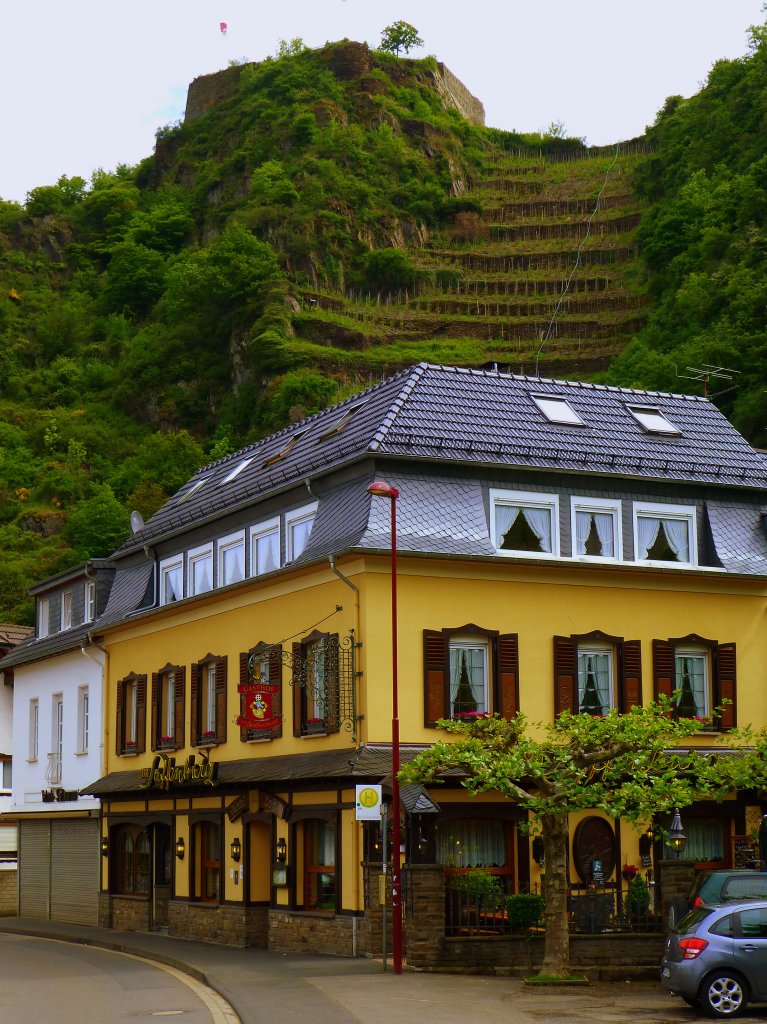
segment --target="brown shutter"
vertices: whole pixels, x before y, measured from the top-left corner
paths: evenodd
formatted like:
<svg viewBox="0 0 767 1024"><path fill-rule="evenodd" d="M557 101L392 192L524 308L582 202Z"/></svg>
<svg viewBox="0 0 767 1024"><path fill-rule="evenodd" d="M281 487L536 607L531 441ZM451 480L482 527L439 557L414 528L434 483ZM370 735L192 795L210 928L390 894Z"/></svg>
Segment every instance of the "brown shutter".
<svg viewBox="0 0 767 1024"><path fill-rule="evenodd" d="M120 680L117 684L116 693L116 717L115 748L118 755L123 754L124 734L124 719L123 714L124 692L124 681Z"/></svg>
<svg viewBox="0 0 767 1024"><path fill-rule="evenodd" d="M186 671L184 666L175 670L174 675L174 742L176 747L183 747L185 740L185 701Z"/></svg>
<svg viewBox="0 0 767 1024"><path fill-rule="evenodd" d="M293 736L301 736L303 731L304 688L305 684L303 661L304 650L302 643L293 643L293 678L292 682L293 694Z"/></svg>
<svg viewBox="0 0 767 1024"><path fill-rule="evenodd" d="M340 677L339 654L339 639L338 634L329 634L322 641L324 653L323 663L324 675L325 705L325 726L327 732L335 732L340 730Z"/></svg>
<svg viewBox="0 0 767 1024"><path fill-rule="evenodd" d="M248 663L249 655L245 652L241 652L239 656L239 683L242 687L249 682L248 673ZM240 694L239 707L240 705L240 715L244 717L247 711L247 694ZM240 741L246 741L249 739L249 731L246 726L240 725Z"/></svg>
<svg viewBox="0 0 767 1024"><path fill-rule="evenodd" d="M227 732L227 656L223 656L215 661L215 697L216 719L216 737L219 742L226 742Z"/></svg>
<svg viewBox="0 0 767 1024"><path fill-rule="evenodd" d="M721 706L718 716L718 725L721 730L728 730L734 728L737 722L736 685L736 647L735 643L718 644L714 652L715 660L715 677L714 706ZM721 702L726 699L731 702L722 706Z"/></svg>
<svg viewBox="0 0 767 1024"><path fill-rule="evenodd" d="M641 661L641 641L623 641L620 651L620 681L619 710L623 713L628 712L632 706L642 706Z"/></svg>
<svg viewBox="0 0 767 1024"><path fill-rule="evenodd" d="M146 713L147 697L146 693L147 685L147 677L144 675L138 678L136 685L137 717L136 739L137 741L137 752L144 752L146 749Z"/></svg>
<svg viewBox="0 0 767 1024"><path fill-rule="evenodd" d="M191 665L190 710L190 743L194 744L199 743L201 739L200 716L199 712L200 700L200 683L201 675L200 666L197 662Z"/></svg>
<svg viewBox="0 0 767 1024"><path fill-rule="evenodd" d="M577 657L577 645L570 637L556 636L552 639L554 643L554 708L555 716L566 710L578 713Z"/></svg>
<svg viewBox="0 0 767 1024"><path fill-rule="evenodd" d="M497 700L494 710L507 719L513 719L519 710L518 663L518 634L503 634L498 636L496 645L497 655L496 675L497 681Z"/></svg>
<svg viewBox="0 0 767 1024"><path fill-rule="evenodd" d="M156 751L159 745L159 738L160 734L158 724L161 710L160 687L160 673L152 673L152 680L151 709L151 726L150 730L151 738L151 750Z"/></svg>
<svg viewBox="0 0 767 1024"><path fill-rule="evenodd" d="M675 671L674 648L672 644L667 641L659 640L652 640L653 656L653 674L654 696L655 701L663 694L671 699L675 688Z"/></svg>
<svg viewBox="0 0 767 1024"><path fill-rule="evenodd" d="M426 727L436 727L437 719L449 717L449 644L445 634L437 631L424 630L424 691L425 723Z"/></svg>
<svg viewBox="0 0 767 1024"><path fill-rule="evenodd" d="M272 695L272 714L279 718L279 724L272 729L270 734L272 738L280 738L282 733L282 649L279 645L269 649L269 683L278 687L277 692Z"/></svg>

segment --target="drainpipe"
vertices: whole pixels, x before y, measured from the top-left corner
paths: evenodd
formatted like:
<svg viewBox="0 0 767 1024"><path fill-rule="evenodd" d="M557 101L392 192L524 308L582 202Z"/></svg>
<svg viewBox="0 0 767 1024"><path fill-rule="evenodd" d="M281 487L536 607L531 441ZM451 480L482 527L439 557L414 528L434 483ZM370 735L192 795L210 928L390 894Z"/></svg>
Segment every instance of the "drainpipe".
<svg viewBox="0 0 767 1024"><path fill-rule="evenodd" d="M100 776L106 775L106 754L108 734L107 702L107 688L106 684L107 676L108 654L107 650L95 641L92 633L87 633L87 640L90 645L101 651L104 656L103 661L96 658L82 644L80 650L81 654L100 666L102 677L101 695L102 715L102 724L100 750Z"/></svg>

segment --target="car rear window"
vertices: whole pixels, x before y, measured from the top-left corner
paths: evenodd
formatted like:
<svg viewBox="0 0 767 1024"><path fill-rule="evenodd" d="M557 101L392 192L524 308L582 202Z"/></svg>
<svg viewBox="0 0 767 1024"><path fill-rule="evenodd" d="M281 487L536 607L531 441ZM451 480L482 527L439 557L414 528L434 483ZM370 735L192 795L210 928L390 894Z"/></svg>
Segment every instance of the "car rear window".
<svg viewBox="0 0 767 1024"><path fill-rule="evenodd" d="M728 900L736 900L754 898L767 898L767 872L763 875L753 875L742 877L732 877L726 883L722 892L722 898Z"/></svg>
<svg viewBox="0 0 767 1024"><path fill-rule="evenodd" d="M723 936L734 936L734 914L729 914L708 928L711 933Z"/></svg>
<svg viewBox="0 0 767 1024"><path fill-rule="evenodd" d="M687 914L677 923L671 926L671 931L677 934L682 935L693 934L696 930L699 924L714 912L713 908L705 907L700 907L692 910Z"/></svg>

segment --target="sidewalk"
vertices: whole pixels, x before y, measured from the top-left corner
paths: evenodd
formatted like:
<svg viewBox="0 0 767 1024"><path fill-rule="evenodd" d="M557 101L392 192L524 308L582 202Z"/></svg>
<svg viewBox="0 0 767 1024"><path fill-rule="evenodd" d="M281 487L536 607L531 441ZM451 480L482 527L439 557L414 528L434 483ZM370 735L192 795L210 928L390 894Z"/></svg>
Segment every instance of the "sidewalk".
<svg viewBox="0 0 767 1024"><path fill-rule="evenodd" d="M645 982L597 984L586 989L558 988L530 989L519 979L469 975L426 974L406 971L400 976L382 970L381 960L328 957L239 948L174 938L158 933L140 933L17 918L0 918L0 932L22 934L86 944L132 954L171 966L210 986L228 1001L244 1024L413 1024L414 1019L420 1024L527 1024L584 1020L612 1022L637 1015L639 1005L645 1023L683 1021L690 1016L685 1005L662 994L658 984Z"/></svg>

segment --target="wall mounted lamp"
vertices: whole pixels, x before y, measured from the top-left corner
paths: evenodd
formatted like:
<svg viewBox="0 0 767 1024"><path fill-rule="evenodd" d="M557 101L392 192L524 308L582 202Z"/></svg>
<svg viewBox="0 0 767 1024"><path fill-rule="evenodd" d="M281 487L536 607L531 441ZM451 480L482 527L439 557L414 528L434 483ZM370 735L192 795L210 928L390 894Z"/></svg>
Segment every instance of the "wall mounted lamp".
<svg viewBox="0 0 767 1024"><path fill-rule="evenodd" d="M287 847L286 840L282 837L277 841L276 848L276 862L281 865L285 864L287 857Z"/></svg>
<svg viewBox="0 0 767 1024"><path fill-rule="evenodd" d="M668 834L667 843L676 858L680 856L686 845L686 836L683 831L679 810L675 808L670 829Z"/></svg>
<svg viewBox="0 0 767 1024"><path fill-rule="evenodd" d="M109 853L109 841L108 837L103 837L100 841L100 852L103 857L107 857Z"/></svg>
<svg viewBox="0 0 767 1024"><path fill-rule="evenodd" d="M179 860L183 860L185 853L185 842L183 837L178 837L175 844L175 849L176 855Z"/></svg>
<svg viewBox="0 0 767 1024"><path fill-rule="evenodd" d="M239 837L234 837L230 845L230 851L232 860L239 863L241 856L241 843Z"/></svg>

